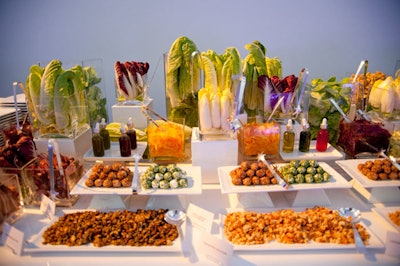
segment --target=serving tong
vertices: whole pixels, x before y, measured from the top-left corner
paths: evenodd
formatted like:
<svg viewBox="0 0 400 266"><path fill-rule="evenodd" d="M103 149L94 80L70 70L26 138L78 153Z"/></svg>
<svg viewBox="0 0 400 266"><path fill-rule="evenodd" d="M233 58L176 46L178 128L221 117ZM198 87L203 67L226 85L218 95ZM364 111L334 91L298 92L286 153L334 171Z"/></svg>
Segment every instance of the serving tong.
<svg viewBox="0 0 400 266"><path fill-rule="evenodd" d="M158 123L147 113L149 112L156 116L162 120L166 122L169 120L167 119L156 112L147 106L146 105L142 105L142 112L146 117L148 119L155 125L158 127L159 127Z"/></svg>

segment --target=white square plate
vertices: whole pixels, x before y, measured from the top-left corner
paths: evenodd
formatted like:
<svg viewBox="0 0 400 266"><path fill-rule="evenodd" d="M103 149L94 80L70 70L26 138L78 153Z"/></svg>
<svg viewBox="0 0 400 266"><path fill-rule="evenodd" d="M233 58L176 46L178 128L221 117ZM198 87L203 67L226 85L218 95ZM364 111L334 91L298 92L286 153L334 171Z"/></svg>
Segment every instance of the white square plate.
<svg viewBox="0 0 400 266"><path fill-rule="evenodd" d="M25 249L24 247L24 252L29 253L54 253L52 252L69 253L94 252L99 253L109 252L118 253L146 252L181 252L181 238L179 237L175 240L171 246L143 246L139 247L131 246L122 246L110 245L101 247L97 247L92 244L88 244L79 246L53 245L46 245L42 243L43 238L43 234L46 230L49 227L55 222L63 215L68 213L72 213L82 211L90 211L87 209L85 210L63 210L48 223L39 233L28 240ZM185 223L181 226L183 226L187 223Z"/></svg>
<svg viewBox="0 0 400 266"><path fill-rule="evenodd" d="M188 188L165 189L144 189L141 184L141 180L138 180L139 183L137 189L137 193L140 195L181 195L185 194L186 195L190 195L201 194L202 192L201 166L194 166L187 164L177 164L178 167L186 171L188 179Z"/></svg>
<svg viewBox="0 0 400 266"><path fill-rule="evenodd" d="M263 244L247 245L243 245L233 244L234 250L237 251L278 251L301 250L333 250L354 249L356 248L355 244L340 244L322 243L311 241L305 244L288 244L280 243L276 241L270 241L269 243ZM359 222L365 227L367 231L370 235L369 244L365 246L368 249L380 249L384 248L384 245L378 237L370 230L366 224L371 223L367 219L365 222L363 221ZM224 229L223 227L224 223L225 215L221 215L221 222L220 220L221 232L222 238L231 243L230 241L225 238ZM275 211L270 209L268 210L254 209L253 211L265 213ZM301 211L304 209L294 209L294 211ZM244 211L242 210L234 210L237 211Z"/></svg>
<svg viewBox="0 0 400 266"><path fill-rule="evenodd" d="M137 193L141 195L176 195L185 194L189 195L202 193L201 170L200 166L193 166L189 165L177 164L177 166L186 171L188 178L188 188L166 189L143 189L141 185L140 177L148 168L148 166L139 166L139 175L137 189ZM83 195L95 195L99 194L106 195L132 195L132 188L130 187L111 188L101 187L87 187L85 183L87 179L90 175L92 170L90 168L85 174L79 181L69 194L74 195L74 194ZM133 173L135 167L128 167Z"/></svg>
<svg viewBox="0 0 400 266"><path fill-rule="evenodd" d="M319 189L347 188L351 188L351 184L328 164L324 162L318 162L321 167L332 176L329 182L316 183L312 183L290 184L289 190L287 190L278 184L276 185L254 185L250 186L240 185L234 185L231 181L230 172L240 166L224 166L218 168L218 173L221 186L221 191L223 194L228 193L243 193L266 192L289 191ZM277 164L277 168L286 164Z"/></svg>
<svg viewBox="0 0 400 266"><path fill-rule="evenodd" d="M360 163L364 163L369 160L376 160L374 159L352 159L348 160L340 160L335 162L346 171L349 175L351 177L356 180L363 186L366 188L383 187L399 187L400 185L400 179L394 180L371 180L369 179L365 176L358 170L358 166Z"/></svg>
<svg viewBox="0 0 400 266"><path fill-rule="evenodd" d="M388 216L388 214L396 211L400 211L400 206L396 206L398 207L380 207L372 208L372 211L376 213L385 220L391 225L395 228L400 232L400 226L399 226L392 222Z"/></svg>

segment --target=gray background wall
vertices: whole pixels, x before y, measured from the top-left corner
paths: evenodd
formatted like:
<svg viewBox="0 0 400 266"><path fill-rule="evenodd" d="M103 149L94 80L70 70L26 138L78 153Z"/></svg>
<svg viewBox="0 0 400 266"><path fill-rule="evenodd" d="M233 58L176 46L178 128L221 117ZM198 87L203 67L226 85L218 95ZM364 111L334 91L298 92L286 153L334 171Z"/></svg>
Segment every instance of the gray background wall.
<svg viewBox="0 0 400 266"><path fill-rule="evenodd" d="M163 53L168 51L173 41L183 34L195 41L200 51L210 49L222 53L226 47L233 46L238 48L243 59L247 54L244 45L255 40L261 41L267 48L267 56L272 57L277 56L283 61L283 75L298 74L303 66L309 69L311 78L319 77L324 79L333 76L341 78L348 73L355 72L361 60L369 59L369 71L381 71L392 76L396 60L400 60L400 0L283 0L279 1L243 0L204 0L200 1L180 0L151 0L147 1L125 0L70 0L66 1L52 0L3 0L0 4L0 97L10 96L12 92L12 81L24 81L31 65L39 62L46 63L55 58L65 62L73 62L86 59L102 58L103 79L111 117L111 107L115 102L114 73L113 65L115 61L145 61L150 63L150 76L155 76L151 84L150 95L154 100L154 109L165 115L164 69L161 58Z"/></svg>

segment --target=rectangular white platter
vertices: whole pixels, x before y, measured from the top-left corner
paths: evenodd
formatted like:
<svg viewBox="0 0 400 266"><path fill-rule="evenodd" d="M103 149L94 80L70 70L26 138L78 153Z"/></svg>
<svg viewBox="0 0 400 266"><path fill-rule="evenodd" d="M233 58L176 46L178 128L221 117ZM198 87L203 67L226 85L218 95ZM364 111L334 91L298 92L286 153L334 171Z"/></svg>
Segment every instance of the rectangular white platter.
<svg viewBox="0 0 400 266"><path fill-rule="evenodd" d="M240 166L224 166L218 168L218 174L220 182L221 187L221 191L223 194L230 193L243 193L266 192L291 191L295 191L315 189L322 189L345 188L351 188L351 184L335 170L325 162L318 162L321 167L332 176L329 182L317 183L311 183L291 184L288 190L287 190L278 184L276 185L254 185L250 186L238 185L234 185L231 181L230 172ZM277 164L277 168L286 164Z"/></svg>
<svg viewBox="0 0 400 266"><path fill-rule="evenodd" d="M350 159L348 160L342 160L336 161L336 165L337 164L345 171L349 174L349 176L356 180L365 188L388 187L400 187L400 179L394 180L371 180L369 179L360 172L357 167L360 163L364 163L369 160L376 160L374 159Z"/></svg>
<svg viewBox="0 0 400 266"><path fill-rule="evenodd" d="M378 207L372 208L372 211L376 213L386 221L400 232L400 226L395 224L391 220L388 216L389 213L392 213L396 211L400 211L400 206L396 206L398 207Z"/></svg>
<svg viewBox="0 0 400 266"><path fill-rule="evenodd" d="M137 152L142 158L144 151L145 151L147 146L147 142L137 142L137 148L133 150L131 156L125 157L121 157L120 152L119 143L117 142L111 142L110 147L110 149L106 150L105 151L104 156L100 157L96 156L94 156L93 150L92 148L87 151L83 156L84 160L89 161L136 161L134 156Z"/></svg>
<svg viewBox="0 0 400 266"><path fill-rule="evenodd" d="M148 168L148 166L139 166L139 175L137 189L137 193L140 195L189 195L200 194L202 193L201 170L200 166L194 166L181 164L177 164L177 166L186 171L188 179L188 188L164 189L146 189L142 188L141 183L140 177ZM91 169L89 169L72 190L69 194L74 195L128 195L132 195L132 188L130 187L111 188L101 187L88 187L84 184L91 173ZM128 167L133 173L135 167Z"/></svg>
<svg viewBox="0 0 400 266"><path fill-rule="evenodd" d="M235 251L279 251L302 250L341 250L354 249L356 248L355 244L344 244L322 243L311 241L309 243L301 244L288 244L280 243L276 241L271 241L265 244L246 245L232 244ZM363 217L360 224L362 224L370 235L369 243L366 246L367 249L383 249L384 245L377 235L366 225L371 222ZM224 229L223 227L224 223L223 219L227 216L223 215L220 215L220 232L223 239L230 243L230 241L225 238ZM270 212L275 210L269 210L253 209L253 211L264 213ZM305 210L296 208L295 211L300 211ZM244 211L237 209L233 211Z"/></svg>
<svg viewBox="0 0 400 266"><path fill-rule="evenodd" d="M63 215L68 213L72 213L82 211L91 211L87 209L85 210L63 210L59 213L37 234L28 239L24 249L24 253L74 253L89 252L102 253L109 252L116 253L149 252L181 252L181 246L182 242L180 237L174 240L172 246L143 246L139 247L133 246L122 246L110 245L101 247L97 247L92 244L88 244L79 246L53 245L46 245L42 243L43 235L47 228L51 226L55 222ZM182 226L186 225L184 223Z"/></svg>

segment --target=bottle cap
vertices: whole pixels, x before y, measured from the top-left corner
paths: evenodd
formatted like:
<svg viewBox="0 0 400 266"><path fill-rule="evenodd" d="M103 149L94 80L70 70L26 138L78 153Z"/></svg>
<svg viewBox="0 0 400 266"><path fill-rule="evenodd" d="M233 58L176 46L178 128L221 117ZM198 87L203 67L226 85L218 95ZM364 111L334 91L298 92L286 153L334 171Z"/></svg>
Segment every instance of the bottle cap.
<svg viewBox="0 0 400 266"><path fill-rule="evenodd" d="M101 121L100 125L101 124L103 126L107 125L106 124L105 118L102 118Z"/></svg>
<svg viewBox="0 0 400 266"><path fill-rule="evenodd" d="M124 123L121 123L120 133L121 132L122 133L126 133L126 131Z"/></svg>
<svg viewBox="0 0 400 266"><path fill-rule="evenodd" d="M327 127L327 119L325 118L324 117L320 126L321 129L326 129Z"/></svg>
<svg viewBox="0 0 400 266"><path fill-rule="evenodd" d="M127 125L129 129L132 129L133 128L133 124L132 117L129 117L128 120Z"/></svg>
<svg viewBox="0 0 400 266"><path fill-rule="evenodd" d="M306 119L304 118L302 118L302 120L301 124L303 129L308 129L309 127L309 125Z"/></svg>
<svg viewBox="0 0 400 266"><path fill-rule="evenodd" d="M288 121L286 127L287 130L291 130L293 127L292 119L288 119Z"/></svg>
<svg viewBox="0 0 400 266"><path fill-rule="evenodd" d="M100 127L99 123L97 122L93 131L95 134L99 133L100 129L99 127Z"/></svg>

